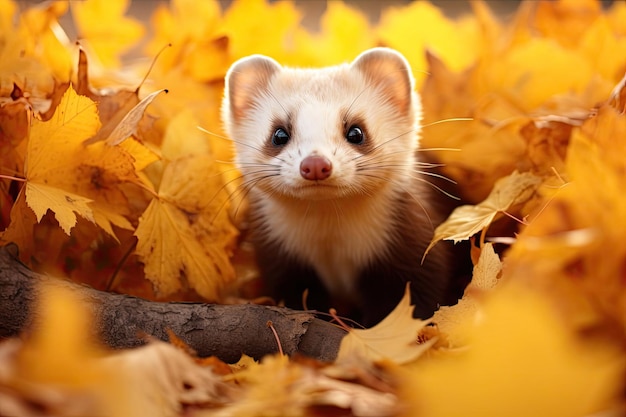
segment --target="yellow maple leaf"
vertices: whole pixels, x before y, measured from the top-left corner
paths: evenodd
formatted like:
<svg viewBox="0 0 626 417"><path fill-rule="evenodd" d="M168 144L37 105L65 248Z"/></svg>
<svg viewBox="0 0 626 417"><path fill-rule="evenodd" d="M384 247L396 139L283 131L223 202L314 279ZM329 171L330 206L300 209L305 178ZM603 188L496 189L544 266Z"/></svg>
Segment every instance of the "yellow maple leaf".
<svg viewBox="0 0 626 417"><path fill-rule="evenodd" d="M536 190L541 182L540 178L530 173L520 173L516 171L496 183L490 195L482 202L474 206L466 205L456 208L446 221L439 225L435 231L434 236L426 252L430 250L439 240L453 240L455 243L467 239L486 228L491 224L497 215L508 210L511 206L527 201Z"/></svg>
<svg viewBox="0 0 626 417"><path fill-rule="evenodd" d="M82 42L91 47L101 62L106 67L116 67L120 65L119 55L128 49L143 36L145 30L142 24L135 19L124 16L129 4L129 0L88 0L81 2L71 2L72 14Z"/></svg>
<svg viewBox="0 0 626 417"><path fill-rule="evenodd" d="M48 122L34 121L28 141L28 151L25 170L27 185L25 193L26 201L35 212L39 221L49 208L54 211L62 229L68 234L76 222L75 212L89 220L93 221L93 212L88 204L91 200L58 187L58 183L55 178L65 178L64 181L72 177L71 164L67 163L67 150L76 140L85 139L94 134L100 126L95 105L90 99L75 94L73 89L69 88L63 98L52 119Z"/></svg>
<svg viewBox="0 0 626 417"><path fill-rule="evenodd" d="M25 197L27 203L35 213L39 223L44 215L48 210L53 211L58 222L61 228L69 235L71 230L76 224L76 213L88 220L95 222L93 214L89 204L92 200L63 190L55 187L34 183L29 181L26 185Z"/></svg>
<svg viewBox="0 0 626 417"><path fill-rule="evenodd" d="M413 318L413 307L410 302L410 290L408 284L404 297L390 314L383 320L375 326L369 329L350 329L349 334L342 339L337 357L337 361L347 360L356 355L373 361L387 359L399 364L409 363L419 357L433 345L436 339L432 339L422 344L417 342L417 336L422 329L429 324L431 320L422 320Z"/></svg>
<svg viewBox="0 0 626 417"><path fill-rule="evenodd" d="M48 210L52 211L64 232L69 235L77 220L76 214L95 223L116 239L112 225L127 229L132 229L132 225L126 218L130 210L125 196L119 185L126 182L138 182L134 158L127 148L139 156L137 145L126 148L97 143L88 147L81 145L86 139L93 136L100 127L95 103L87 97L77 95L70 86L65 93L52 118L46 122L34 120L27 143L27 154L24 172L26 186L20 195L36 214L38 222ZM22 241L10 224L3 239L9 238ZM22 230L29 222L20 224L18 229ZM142 157L141 164L147 163L146 157Z"/></svg>
<svg viewBox="0 0 626 417"><path fill-rule="evenodd" d="M183 282L208 300L219 300L221 288L234 277L234 271L229 259L230 248L237 231L230 223L221 185L221 180L213 159L207 155L195 155L180 158L167 164L163 171L158 193L141 217L135 233L138 239L136 252L145 264L145 276L153 282L159 294L166 296L184 288Z"/></svg>

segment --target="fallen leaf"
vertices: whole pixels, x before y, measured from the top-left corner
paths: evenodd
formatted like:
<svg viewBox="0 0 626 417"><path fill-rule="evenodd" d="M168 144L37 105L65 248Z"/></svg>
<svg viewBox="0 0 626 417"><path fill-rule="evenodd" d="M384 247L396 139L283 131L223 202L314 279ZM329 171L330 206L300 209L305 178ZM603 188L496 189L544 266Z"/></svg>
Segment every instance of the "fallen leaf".
<svg viewBox="0 0 626 417"><path fill-rule="evenodd" d="M119 376L122 381L136 388L132 390L131 396L134 408L144 415L170 417L180 416L183 411L184 407L192 406L213 407L222 405L231 401L235 390L223 382L220 376L215 374L210 367L204 367L199 365L187 354L174 346L160 341L152 340L147 346L127 350L101 359L97 365L105 369L113 369L120 370Z"/></svg>
<svg viewBox="0 0 626 417"><path fill-rule="evenodd" d="M86 146L101 141L105 141L107 145L112 146L118 145L131 136L137 131L138 124L144 115L146 109L159 94L163 92L167 93L167 90L158 90L146 96L137 104L128 111L123 111L116 113L116 117L114 117L93 136L84 142Z"/></svg>
<svg viewBox="0 0 626 417"><path fill-rule="evenodd" d="M221 179L212 158L207 155L194 155L180 158L170 163L165 167L157 196L152 201L140 219L135 233L138 239L136 251L144 263L146 277L151 280L160 294L166 296L182 289L187 285L209 300L220 300L220 290L226 283L234 278L234 271L228 256L231 247L237 232L228 219L225 197L221 189Z"/></svg>
<svg viewBox="0 0 626 417"><path fill-rule="evenodd" d="M626 218L626 200L622 191L626 186L623 155L615 150L626 148L626 115L617 111L609 105L603 105L597 111L597 116L591 118L573 132L567 155L564 174L568 182L554 193L544 197L544 207L519 234L516 244L512 246L507 256L507 274L516 280L522 280L540 291L552 294L556 305L560 308L568 323L576 328L587 328L609 320L619 324L619 334L626 329L626 298L622 290L623 282L615 271L620 271L626 259L626 252L622 243L626 229L621 219Z"/></svg>
<svg viewBox="0 0 626 417"><path fill-rule="evenodd" d="M432 323L436 325L437 334L441 340L436 344L450 348L468 347L470 335L468 329L472 328L473 323L482 317L481 299L489 292L495 289L502 270L502 263L493 248L493 244L488 242L481 249L479 259L473 270L472 280L466 289L462 298L454 306L442 306L433 314Z"/></svg>
<svg viewBox="0 0 626 417"><path fill-rule="evenodd" d="M10 340L0 345L0 356L2 363L0 375L0 413L6 414L4 407L12 406L20 416L41 416L44 409L48 415L80 416L89 415L129 415L138 411L129 400L130 386L120 376L119 371L99 365L103 351L98 345L90 328L91 314L78 294L58 283L50 281L40 288L33 324L30 334L22 340Z"/></svg>
<svg viewBox="0 0 626 417"><path fill-rule="evenodd" d="M430 320L425 321L413 318L413 307L410 303L410 291L408 285L405 295L393 311L384 319L374 327L367 329L350 329L347 336L342 339L336 361L340 362L354 356L366 358L372 361L387 359L399 364L410 362L420 356L434 344L434 339L422 344L418 344L417 337L420 331L429 324Z"/></svg>
<svg viewBox="0 0 626 417"><path fill-rule="evenodd" d="M100 125L94 103L89 98L78 96L69 88L52 118L49 122L34 121L28 141L28 152L25 166L26 186L25 198L30 207L34 210L39 221L48 209L54 211L61 227L69 235L71 229L76 223L75 212L89 220L94 221L92 211L88 204L92 200L55 186L55 179L66 175L70 168L67 163L67 150L77 140L88 137L97 131ZM58 159L53 159L56 154Z"/></svg>
<svg viewBox="0 0 626 417"><path fill-rule="evenodd" d="M38 222L42 220L43 215L49 210L53 211L58 222L61 228L69 235L71 230L76 224L76 216L74 213L78 214L90 221L94 222L93 213L89 205L93 200L53 187L42 184L27 182L25 192L27 204L35 213Z"/></svg>
<svg viewBox="0 0 626 417"><path fill-rule="evenodd" d="M624 369L623 355L611 346L585 342L568 331L562 324L550 300L519 287L498 290L483 307L481 317L467 332L471 335L470 348L456 355L422 360L403 376L401 396L408 407L407 415L447 416L466 416L469 410L479 410L482 416L558 416L589 415L615 407L615 390L619 388Z"/></svg>
<svg viewBox="0 0 626 417"><path fill-rule="evenodd" d="M238 381L238 386L242 389L236 401L221 409L204 411L201 415L205 417L230 416L274 415L296 416L337 414L342 415L347 412L355 416L371 417L396 416L399 410L397 395L360 384L353 379L355 371L366 377L377 378L373 375L369 375L365 365L357 370L354 366L354 362L331 365L306 366L299 362L290 361L287 356L267 356L258 364L254 364L241 371L235 373L233 377Z"/></svg>
<svg viewBox="0 0 626 417"><path fill-rule="evenodd" d="M514 172L508 176L498 181L487 199L474 206L466 205L456 208L446 221L441 224L436 228L433 239L427 249L426 254L439 240L453 240L455 243L467 239L486 228L491 224L497 215L508 210L513 205L525 202L534 193L541 182L541 178L529 173L522 173Z"/></svg>

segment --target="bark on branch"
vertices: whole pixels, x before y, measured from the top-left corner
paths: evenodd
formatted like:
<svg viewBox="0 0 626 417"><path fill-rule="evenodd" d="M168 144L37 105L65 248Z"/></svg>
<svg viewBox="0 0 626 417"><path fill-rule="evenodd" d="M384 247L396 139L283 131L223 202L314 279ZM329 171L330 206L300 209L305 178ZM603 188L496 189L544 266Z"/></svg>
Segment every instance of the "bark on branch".
<svg viewBox="0 0 626 417"><path fill-rule="evenodd" d="M324 361L331 361L335 359L342 339L346 334L344 330L318 319L311 313L276 307L253 305L220 305L197 303L166 303L154 302L129 296L104 292L63 281L68 288L79 293L93 309L95 332L105 344L113 348L129 348L145 344L144 334L163 340L168 340L166 329L170 329L201 356L214 355L229 363L236 362L243 353L256 358L278 351L278 344L267 322L271 321L278 334L283 351L288 354L300 353ZM18 261L15 245L0 248L0 338L16 336L33 322L33 306L37 298L39 283L52 280L56 282L62 281L33 272Z"/></svg>

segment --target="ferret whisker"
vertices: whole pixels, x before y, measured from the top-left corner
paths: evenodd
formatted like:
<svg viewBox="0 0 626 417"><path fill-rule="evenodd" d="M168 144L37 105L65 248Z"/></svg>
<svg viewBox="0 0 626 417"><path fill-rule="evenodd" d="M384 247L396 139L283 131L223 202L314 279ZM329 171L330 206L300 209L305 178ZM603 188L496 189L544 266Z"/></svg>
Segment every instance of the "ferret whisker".
<svg viewBox="0 0 626 417"><path fill-rule="evenodd" d="M372 86L368 84L365 88L362 89L352 101L348 107L345 113L344 117L342 121L344 124L346 123L351 111L353 107L357 101L365 91L366 91Z"/></svg>
<svg viewBox="0 0 626 417"><path fill-rule="evenodd" d="M276 164L272 164L260 162L243 162L239 161L238 163L237 161L237 165L256 166L267 166L280 167L280 165ZM215 162L225 164L230 164L228 165L236 164L232 161L215 160Z"/></svg>
<svg viewBox="0 0 626 417"><path fill-rule="evenodd" d="M458 152L463 151L459 148L454 148L438 147L435 147L431 148L418 148L417 151L420 152L424 152L443 151L449 151Z"/></svg>
<svg viewBox="0 0 626 417"><path fill-rule="evenodd" d="M457 117L459 118L454 118L442 119L437 121L422 125L422 128L424 128L440 124L449 122L462 121L472 121L476 119L469 117Z"/></svg>
<svg viewBox="0 0 626 417"><path fill-rule="evenodd" d="M226 136L218 134L214 132L212 132L206 129L201 126L196 126L198 130L202 131L204 133L208 134L217 138L222 139L228 141L232 141L232 139Z"/></svg>
<svg viewBox="0 0 626 417"><path fill-rule="evenodd" d="M371 149L369 151L357 156L351 160L356 160L365 156L370 155L377 151L377 150L393 141L398 139L406 135L414 132L413 130L409 130L385 141L375 146Z"/></svg>
<svg viewBox="0 0 626 417"><path fill-rule="evenodd" d="M308 216L308 214L312 204L312 201L309 201L306 207L305 211L303 215L303 220L307 218Z"/></svg>
<svg viewBox="0 0 626 417"><path fill-rule="evenodd" d="M371 158L367 160L377 160L377 158L391 158L399 154L405 154L413 151L408 151L405 149L401 149L403 150L399 150L392 152L387 152L381 155L377 152L369 155ZM432 168L443 167L447 164L441 163L426 162L418 160L410 163L415 164L421 166L425 168ZM434 147L433 150L442 150L443 148L436 149ZM453 149L448 149L451 150Z"/></svg>
<svg viewBox="0 0 626 417"><path fill-rule="evenodd" d="M337 220L337 224L340 224L342 220L341 221L342 217L343 213L342 213L340 208L338 204L335 200L331 200L336 216Z"/></svg>
<svg viewBox="0 0 626 417"><path fill-rule="evenodd" d="M416 169L412 171L420 174L425 175L441 179L450 183L453 184L457 185L459 183L458 182L452 179L441 174L430 172L429 172Z"/></svg>
<svg viewBox="0 0 626 417"><path fill-rule="evenodd" d="M231 201L238 197L239 200L237 206L233 214L233 218L237 218L240 209L245 199L251 190L260 182L268 178L270 178L277 175L267 175L263 176L255 177L239 185L233 192L229 194L229 200Z"/></svg>
<svg viewBox="0 0 626 417"><path fill-rule="evenodd" d="M416 167L411 164L399 163L388 163L382 164L378 161L374 161L373 163L365 164L359 164L360 171L367 171L365 170L374 171L378 170L382 171L388 169L395 171L396 168L403 168L410 167L412 172L413 172L441 179L455 185L459 183L456 181L444 175L434 172L425 171Z"/></svg>
<svg viewBox="0 0 626 417"><path fill-rule="evenodd" d="M230 195L230 199L233 201L235 192L239 192L238 197L237 207L235 209L233 213L233 219L237 219L240 210L248 194L257 183L262 180L260 177L259 179L247 182L238 188ZM243 190L240 193L239 190Z"/></svg>
<svg viewBox="0 0 626 417"><path fill-rule="evenodd" d="M253 180L250 180L245 182L240 185L233 191L228 193L228 196L224 200L216 212L210 224L213 224L222 210L223 210L227 203L233 200L235 195L240 188L244 188L246 184ZM236 181L244 177L244 175L241 175L229 181L228 181L219 188L209 202L209 205L224 191L227 186Z"/></svg>
<svg viewBox="0 0 626 417"><path fill-rule="evenodd" d="M252 145L243 141L240 141L220 135L216 134L205 129L199 126L197 126L198 129L206 133L222 139L227 140L240 145L245 146L258 152L265 155L266 153L260 148ZM285 161L277 156L273 155L271 157L276 159L282 162L286 162Z"/></svg>
<svg viewBox="0 0 626 417"><path fill-rule="evenodd" d="M454 195L446 191L440 187L425 179L420 177L421 176L411 176L416 180L426 184L430 186L439 192L453 199L453 200L460 201L460 197Z"/></svg>
<svg viewBox="0 0 626 417"><path fill-rule="evenodd" d="M429 214L428 211L424 205L419 198L417 198L413 192L409 190L402 184L395 182L398 186L414 200L419 206L422 210L427 219L431 229L434 231L435 227Z"/></svg>
<svg viewBox="0 0 626 417"><path fill-rule="evenodd" d="M235 171L240 172L242 170L236 167L232 167L232 168L221 170L217 173L212 176L212 178L219 176L221 176L224 174ZM280 166L275 166L264 164L258 164L254 165L250 165L250 167L256 167L260 168L271 167L274 169L278 169L279 167ZM242 176L238 177L241 178L241 177Z"/></svg>
<svg viewBox="0 0 626 417"><path fill-rule="evenodd" d="M286 109L282 104L270 90L266 90L267 94L280 106L286 116L290 115L289 114Z"/></svg>
<svg viewBox="0 0 626 417"><path fill-rule="evenodd" d="M243 178L246 178L247 175L251 174L255 175L259 173L268 172L273 172L276 170L259 170L255 171L252 171L238 176L228 181L227 181L217 190L215 194L211 199L208 204L211 204L218 195L223 191L231 184ZM277 173L271 176L279 175L279 173ZM232 194L229 194L229 197L232 197ZM257 177L253 178L252 179L252 180L256 178L259 178ZM244 181L244 183L242 185L246 183Z"/></svg>
<svg viewBox="0 0 626 417"><path fill-rule="evenodd" d="M247 181L238 186L233 192L229 193L229 198L225 201L220 209L223 209L227 202L231 202L235 200L237 195L237 197L242 196L238 200L237 205L233 213L233 219L237 219L239 211L245 200L245 198L249 192L254 186L259 181L263 179L260 179ZM243 194L243 196L240 195Z"/></svg>
<svg viewBox="0 0 626 417"><path fill-rule="evenodd" d="M434 225L430 216L427 210L420 200L414 195L414 193L406 188L405 185L394 180L393 183L404 192L410 196L420 207L424 213L431 227L434 231ZM375 175L365 175L383 181L389 181L386 177ZM423 179L418 178L419 180L424 181Z"/></svg>

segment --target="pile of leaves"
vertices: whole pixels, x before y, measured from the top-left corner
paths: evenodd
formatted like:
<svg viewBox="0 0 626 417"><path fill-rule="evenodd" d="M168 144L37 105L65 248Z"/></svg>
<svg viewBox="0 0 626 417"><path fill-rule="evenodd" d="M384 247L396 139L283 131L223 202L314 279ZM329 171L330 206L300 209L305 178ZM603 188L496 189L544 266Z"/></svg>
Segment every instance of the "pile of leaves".
<svg viewBox="0 0 626 417"><path fill-rule="evenodd" d="M20 10L12 0L0 0L0 243L17 243L22 261L37 270L100 288L157 300L199 300L221 302L253 292L249 279L257 274L246 249L239 242L245 208L229 142L222 131L219 114L225 71L234 60L253 53L267 54L287 65L324 66L350 60L369 47L385 44L402 52L410 61L422 95L424 111L422 146L444 163L446 174L457 182L464 202L435 233L435 241L475 239L473 280L459 304L441 308L429 322L412 320L406 299L379 327L350 333L335 364L321 364L307 359L270 356L257 363L245 357L235 366L195 357L180 346L155 342L141 349L112 354L88 338L89 319L80 303L56 289L49 289L39 307L45 320L29 338L0 343L0 414L33 415L199 415L378 415L453 416L476 412L482 415L623 415L626 383L626 247L622 242L626 232L626 158L626 3L617 2L605 10L593 0L523 2L509 20L496 17L483 2L473 2L471 15L452 20L427 1L384 9L377 23L370 22L362 11L341 2L329 2L317 32L301 27L302 14L292 2L235 1L225 11L214 1L175 0L156 6L149 25L126 16L126 0L45 3ZM80 42L68 38L58 20L71 14ZM134 45L133 60L126 55Z"/></svg>

